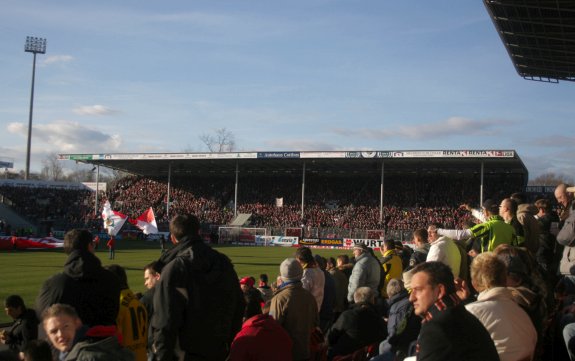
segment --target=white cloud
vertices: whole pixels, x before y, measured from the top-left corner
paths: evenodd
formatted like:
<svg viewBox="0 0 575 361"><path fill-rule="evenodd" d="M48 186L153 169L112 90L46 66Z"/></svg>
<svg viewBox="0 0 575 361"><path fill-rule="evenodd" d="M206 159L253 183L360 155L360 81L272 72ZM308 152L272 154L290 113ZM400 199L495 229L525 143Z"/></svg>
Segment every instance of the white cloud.
<svg viewBox="0 0 575 361"><path fill-rule="evenodd" d="M74 59L72 56L68 55L50 55L52 56L48 56L43 60L42 64L45 65L61 63L65 63L73 61Z"/></svg>
<svg viewBox="0 0 575 361"><path fill-rule="evenodd" d="M114 151L118 149L122 143L121 137L116 134L108 134L100 130L87 127L76 122L61 120L46 124L33 125L33 137L37 146L37 142L41 142L44 150L64 153L75 152L94 152L96 149L98 152L107 151ZM7 127L8 132L21 135L27 137L27 127L22 123L10 123Z"/></svg>
<svg viewBox="0 0 575 361"><path fill-rule="evenodd" d="M421 139L429 138L448 137L456 135L489 135L494 134L495 129L499 126L509 124L506 122L498 120L474 120L461 117L451 117L445 120L433 123L417 125L400 126L393 129L374 129L362 128L358 129L336 128L332 130L336 134L348 137L361 137L380 140L392 138Z"/></svg>
<svg viewBox="0 0 575 361"><path fill-rule="evenodd" d="M105 106L101 105L92 105L90 106L81 106L73 109L73 112L80 115L93 115L102 116L117 113L117 111Z"/></svg>

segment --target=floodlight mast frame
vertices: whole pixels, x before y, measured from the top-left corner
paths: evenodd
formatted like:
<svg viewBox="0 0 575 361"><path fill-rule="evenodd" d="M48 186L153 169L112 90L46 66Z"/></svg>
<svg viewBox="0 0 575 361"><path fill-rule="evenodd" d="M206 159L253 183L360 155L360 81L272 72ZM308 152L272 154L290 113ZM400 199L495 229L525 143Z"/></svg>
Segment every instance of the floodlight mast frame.
<svg viewBox="0 0 575 361"><path fill-rule="evenodd" d="M32 72L31 91L29 113L28 135L27 144L26 164L25 173L25 180L29 180L30 167L31 145L32 128L33 110L34 94L35 78L36 56L38 54L45 54L46 50L46 44L47 42L45 38L27 36L25 44L25 52L29 52L33 53L33 67Z"/></svg>

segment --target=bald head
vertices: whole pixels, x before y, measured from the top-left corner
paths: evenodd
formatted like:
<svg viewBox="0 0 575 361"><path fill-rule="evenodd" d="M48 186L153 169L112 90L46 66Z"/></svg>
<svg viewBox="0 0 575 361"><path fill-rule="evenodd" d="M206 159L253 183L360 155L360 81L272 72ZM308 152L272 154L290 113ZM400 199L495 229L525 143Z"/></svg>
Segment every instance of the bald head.
<svg viewBox="0 0 575 361"><path fill-rule="evenodd" d="M554 193L556 199L558 203L560 203L563 207L567 208L572 198L572 194L567 192L567 189L568 185L562 183L557 186Z"/></svg>

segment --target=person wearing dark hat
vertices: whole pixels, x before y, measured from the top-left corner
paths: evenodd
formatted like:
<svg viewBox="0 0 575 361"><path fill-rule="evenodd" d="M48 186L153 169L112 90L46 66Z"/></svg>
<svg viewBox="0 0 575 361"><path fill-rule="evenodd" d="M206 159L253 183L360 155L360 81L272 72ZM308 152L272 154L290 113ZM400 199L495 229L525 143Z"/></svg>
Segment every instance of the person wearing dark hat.
<svg viewBox="0 0 575 361"><path fill-rule="evenodd" d="M488 198L483 204L483 213L485 221L468 229L460 230L452 230L437 228L437 235L446 236L454 240L465 240L473 237L479 239L481 252L492 251L500 244L516 244L516 234L514 229L511 225L507 224L499 214L499 207L498 203Z"/></svg>
<svg viewBox="0 0 575 361"><path fill-rule="evenodd" d="M293 344L292 352L294 360L307 360L310 356L310 336L313 330L319 326L319 315L316 301L312 294L303 288L301 280L303 276L303 269L299 262L293 258L287 258L280 264L280 276L282 282L271 301L269 314L282 325L291 337Z"/></svg>
<svg viewBox="0 0 575 361"><path fill-rule="evenodd" d="M381 275L380 267L379 263L372 254L368 246L362 243L353 246L353 252L356 262L352 270L352 273L349 280L348 289L348 294L347 299L351 304L354 300L353 296L357 288L362 287L370 287L377 295L379 292L379 287Z"/></svg>

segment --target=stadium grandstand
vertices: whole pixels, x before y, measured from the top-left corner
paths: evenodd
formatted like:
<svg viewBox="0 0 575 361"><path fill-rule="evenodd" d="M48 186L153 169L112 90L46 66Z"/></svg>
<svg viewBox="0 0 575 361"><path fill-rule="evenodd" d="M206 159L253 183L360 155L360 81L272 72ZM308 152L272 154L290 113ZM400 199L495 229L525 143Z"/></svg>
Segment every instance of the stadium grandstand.
<svg viewBox="0 0 575 361"><path fill-rule="evenodd" d="M0 190L5 204L10 204L13 210L25 215L31 224L41 225L40 230L62 230L82 226L98 231L101 226L99 210L105 200L110 201L114 209L134 218L149 207L154 209L160 230L165 230L171 215L183 212L196 213L208 228L208 233L217 238L238 227L249 228L255 233L322 237L326 236L378 238L384 231L404 240L405 234L432 221L458 228L466 218L458 207L463 201L477 206L486 198L500 199L514 192L526 190L528 172L515 150L406 150L397 151L261 152L201 153L87 154L61 154L58 158L121 171L130 174L105 185L98 181L95 186L61 190L55 195L58 185L44 182L20 184L16 181L0 183Z"/></svg>

